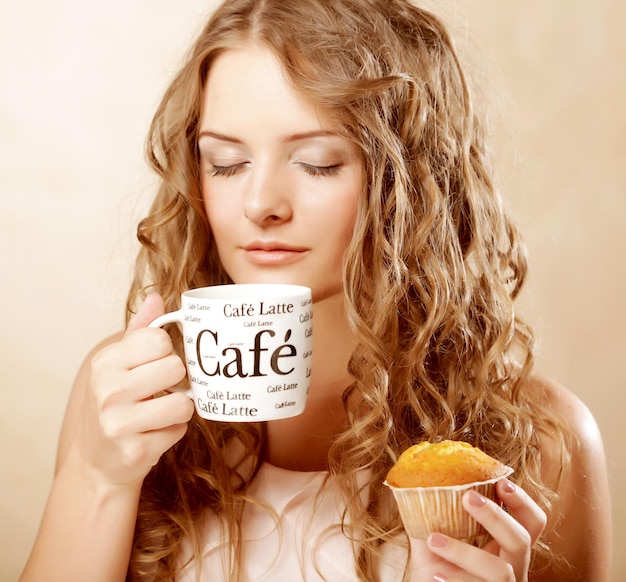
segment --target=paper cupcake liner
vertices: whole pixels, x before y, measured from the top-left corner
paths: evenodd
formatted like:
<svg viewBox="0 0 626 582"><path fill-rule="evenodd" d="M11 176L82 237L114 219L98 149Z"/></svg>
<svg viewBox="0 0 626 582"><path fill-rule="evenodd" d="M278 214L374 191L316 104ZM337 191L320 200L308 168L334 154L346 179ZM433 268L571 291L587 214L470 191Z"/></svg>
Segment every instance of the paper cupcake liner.
<svg viewBox="0 0 626 582"><path fill-rule="evenodd" d="M424 539L433 532L438 532L462 540L475 542L488 533L463 507L462 502L463 493L472 488L485 497L497 502L495 487L497 482L513 473L513 469L508 467L505 474L495 479L455 486L435 487L422 487L400 488L385 483L393 492L406 532L411 537Z"/></svg>

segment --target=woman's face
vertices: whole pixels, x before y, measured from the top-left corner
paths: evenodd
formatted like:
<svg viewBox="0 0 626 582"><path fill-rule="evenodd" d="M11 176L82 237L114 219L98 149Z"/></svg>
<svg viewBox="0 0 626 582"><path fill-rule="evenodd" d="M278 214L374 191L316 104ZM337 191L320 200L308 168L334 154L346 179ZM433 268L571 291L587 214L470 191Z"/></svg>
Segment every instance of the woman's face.
<svg viewBox="0 0 626 582"><path fill-rule="evenodd" d="M310 286L317 301L343 291L341 278L343 257L352 234L363 181L363 166L355 146L340 135L336 126L288 84L279 61L269 50L256 46L223 52L214 62L207 81L200 127L199 140L204 204L222 264L234 283L288 283Z"/></svg>

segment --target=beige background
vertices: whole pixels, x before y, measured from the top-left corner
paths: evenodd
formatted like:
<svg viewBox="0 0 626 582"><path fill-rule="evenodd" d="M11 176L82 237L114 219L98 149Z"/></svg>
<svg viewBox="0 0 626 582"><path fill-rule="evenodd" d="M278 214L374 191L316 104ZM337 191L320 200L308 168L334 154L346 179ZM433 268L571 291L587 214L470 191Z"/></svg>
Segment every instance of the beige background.
<svg viewBox="0 0 626 582"><path fill-rule="evenodd" d="M211 4L211 0L111 0L105 3L0 0L0 218L1 285L0 362L2 369L0 437L5 454L0 475L0 581L16 579L32 543L50 484L57 436L68 391L75 371L89 346L121 326L124 299L134 252L133 225L145 207L154 184L142 161L143 139L156 101ZM614 580L626 580L626 501L617 492L626 490L625 425L626 384L624 370L626 339L624 253L626 249L626 41L621 33L626 21L626 3L620 0L527 0L523 3L498 0L429 0L455 27L464 51L475 63L488 98L504 200L520 221L530 249L531 275L521 306L542 339L540 367L583 398L595 414L605 438L614 497L615 543Z"/></svg>

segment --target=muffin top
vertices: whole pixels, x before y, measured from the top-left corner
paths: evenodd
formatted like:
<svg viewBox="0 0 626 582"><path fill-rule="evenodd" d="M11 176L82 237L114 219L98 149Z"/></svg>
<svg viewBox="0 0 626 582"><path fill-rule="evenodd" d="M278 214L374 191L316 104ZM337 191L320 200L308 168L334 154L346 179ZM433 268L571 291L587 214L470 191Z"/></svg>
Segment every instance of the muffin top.
<svg viewBox="0 0 626 582"><path fill-rule="evenodd" d="M510 471L507 466L466 442L445 440L437 443L422 442L410 447L403 452L396 463L387 474L386 480L387 484L396 487L429 487L461 485L505 477Z"/></svg>

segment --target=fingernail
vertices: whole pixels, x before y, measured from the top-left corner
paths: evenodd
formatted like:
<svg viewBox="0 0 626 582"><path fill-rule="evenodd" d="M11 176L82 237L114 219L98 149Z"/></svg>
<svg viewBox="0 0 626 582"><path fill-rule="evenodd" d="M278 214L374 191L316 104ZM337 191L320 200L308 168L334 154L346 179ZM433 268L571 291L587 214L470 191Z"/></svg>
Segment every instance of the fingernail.
<svg viewBox="0 0 626 582"><path fill-rule="evenodd" d="M447 546L449 542L448 538L438 533L434 533L429 536L429 544L434 547L443 548Z"/></svg>
<svg viewBox="0 0 626 582"><path fill-rule="evenodd" d="M474 490L470 490L469 493L469 499L468 497L469 504L475 507L482 507L487 502L486 498L481 495Z"/></svg>
<svg viewBox="0 0 626 582"><path fill-rule="evenodd" d="M448 577L442 574L435 574L433 578L433 581L436 582L446 582L448 581Z"/></svg>
<svg viewBox="0 0 626 582"><path fill-rule="evenodd" d="M508 480L504 480L502 486L503 492L510 494L514 492L515 490L515 485L511 482Z"/></svg>

